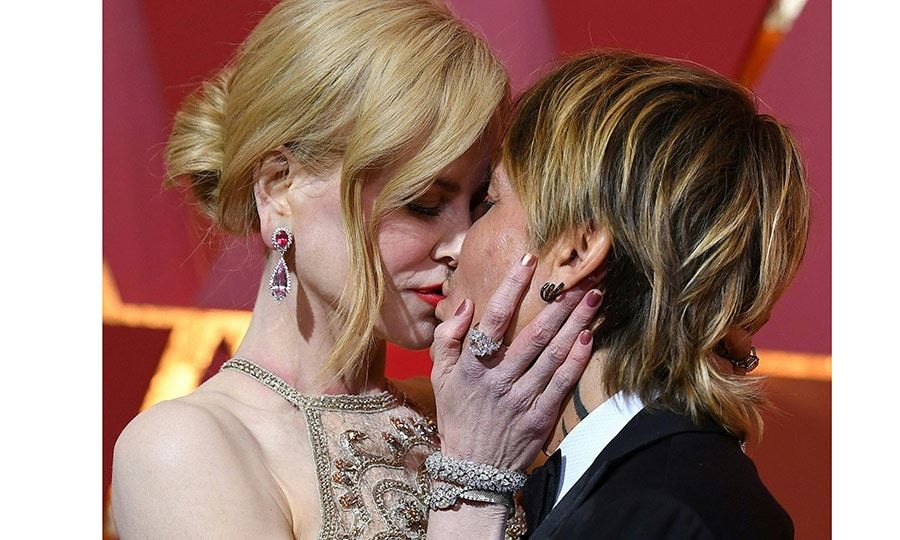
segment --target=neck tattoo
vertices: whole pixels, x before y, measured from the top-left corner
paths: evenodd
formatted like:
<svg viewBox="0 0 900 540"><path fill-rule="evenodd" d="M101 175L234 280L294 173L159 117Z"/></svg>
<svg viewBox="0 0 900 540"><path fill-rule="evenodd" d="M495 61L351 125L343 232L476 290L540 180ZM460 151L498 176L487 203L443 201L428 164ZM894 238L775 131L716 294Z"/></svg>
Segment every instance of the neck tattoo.
<svg viewBox="0 0 900 540"><path fill-rule="evenodd" d="M577 383L574 391L573 400L574 407L579 420L583 420L589 413L582 401L580 394L580 383L581 382Z"/></svg>

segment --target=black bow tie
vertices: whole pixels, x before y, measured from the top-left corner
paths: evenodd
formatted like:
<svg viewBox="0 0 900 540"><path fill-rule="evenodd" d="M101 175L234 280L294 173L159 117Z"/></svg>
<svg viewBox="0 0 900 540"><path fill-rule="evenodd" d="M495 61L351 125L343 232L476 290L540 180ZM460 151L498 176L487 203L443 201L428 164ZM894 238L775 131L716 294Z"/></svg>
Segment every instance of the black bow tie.
<svg viewBox="0 0 900 540"><path fill-rule="evenodd" d="M561 453L557 449L545 463L533 471L529 477L523 489L523 507L529 531L534 531L554 507L559 481L561 465Z"/></svg>

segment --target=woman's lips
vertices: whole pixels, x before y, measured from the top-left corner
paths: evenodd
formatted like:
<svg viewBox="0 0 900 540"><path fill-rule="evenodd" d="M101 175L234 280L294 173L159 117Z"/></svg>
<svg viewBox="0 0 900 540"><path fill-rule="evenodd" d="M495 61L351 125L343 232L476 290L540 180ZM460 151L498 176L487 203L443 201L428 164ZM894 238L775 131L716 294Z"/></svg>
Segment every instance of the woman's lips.
<svg viewBox="0 0 900 540"><path fill-rule="evenodd" d="M435 287L432 287L414 290L415 294L424 301L428 303L433 307L436 307L439 302L446 297L441 292L440 286Z"/></svg>

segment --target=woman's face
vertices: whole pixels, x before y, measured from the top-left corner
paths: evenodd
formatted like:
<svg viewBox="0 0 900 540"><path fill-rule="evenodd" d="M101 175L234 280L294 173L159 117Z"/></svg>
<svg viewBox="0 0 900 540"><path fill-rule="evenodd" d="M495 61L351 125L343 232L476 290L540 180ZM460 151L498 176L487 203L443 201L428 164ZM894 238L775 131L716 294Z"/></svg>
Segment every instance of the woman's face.
<svg viewBox="0 0 900 540"><path fill-rule="evenodd" d="M437 321L434 309L443 298L442 287L451 271L456 267L463 241L471 225L479 216L481 203L485 196L490 172L491 145L478 143L442 171L437 180L425 194L404 209L382 223L378 232L378 241L386 274L386 289L382 318L376 330L382 338L406 348L417 349L430 347Z"/></svg>
<svg viewBox="0 0 900 540"><path fill-rule="evenodd" d="M469 228L478 215L486 191L494 142L485 137L476 142L466 153L442 170L435 182L423 196L383 220L377 231L377 241L384 269L385 292L381 315L374 328L376 337L409 349L421 349L430 346L436 324L435 307L444 298L441 289L451 270L456 266L463 240ZM322 184L319 196L310 197L309 191L303 194L306 210L297 213L294 222L295 231L316 231L316 235L304 236L295 232L297 273L305 294L320 297L325 306L336 306L349 273L344 229L341 217L339 185L340 171L336 171ZM374 178L363 188L363 208L370 209L388 178Z"/></svg>
<svg viewBox="0 0 900 540"><path fill-rule="evenodd" d="M475 307L474 322L479 321L488 301L503 279L511 266L519 261L529 250L526 228L526 216L524 207L510 184L503 167L499 166L494 170L484 204L485 212L469 229L461 250L457 267L445 284L444 291L447 297L438 305L437 316L443 321L451 316L464 299L473 300ZM538 293L543 277L550 274L539 259L532 282L509 326L506 337L510 338L535 317L543 304Z"/></svg>

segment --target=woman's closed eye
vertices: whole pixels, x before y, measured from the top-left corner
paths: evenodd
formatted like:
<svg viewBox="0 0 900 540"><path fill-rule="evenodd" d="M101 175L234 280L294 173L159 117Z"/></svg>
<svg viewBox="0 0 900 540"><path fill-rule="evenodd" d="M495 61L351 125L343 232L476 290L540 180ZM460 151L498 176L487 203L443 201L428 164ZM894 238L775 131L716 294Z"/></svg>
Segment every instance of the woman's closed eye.
<svg viewBox="0 0 900 540"><path fill-rule="evenodd" d="M442 202L433 202L418 200L407 204L406 207L411 213L426 217L436 217L440 215L446 204Z"/></svg>

